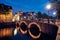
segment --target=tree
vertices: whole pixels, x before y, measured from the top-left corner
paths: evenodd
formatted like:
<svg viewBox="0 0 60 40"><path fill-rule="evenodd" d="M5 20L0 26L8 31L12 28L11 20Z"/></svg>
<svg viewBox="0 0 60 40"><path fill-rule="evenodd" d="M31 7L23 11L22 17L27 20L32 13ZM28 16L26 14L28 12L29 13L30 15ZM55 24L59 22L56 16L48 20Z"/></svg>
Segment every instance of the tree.
<svg viewBox="0 0 60 40"><path fill-rule="evenodd" d="M56 17L50 16L48 17L51 19L55 18Z"/></svg>
<svg viewBox="0 0 60 40"><path fill-rule="evenodd" d="M42 15L42 19L43 18L47 19L48 17L49 16L45 13L43 13Z"/></svg>
<svg viewBox="0 0 60 40"><path fill-rule="evenodd" d="M39 11L37 14L37 18L42 18L42 13Z"/></svg>

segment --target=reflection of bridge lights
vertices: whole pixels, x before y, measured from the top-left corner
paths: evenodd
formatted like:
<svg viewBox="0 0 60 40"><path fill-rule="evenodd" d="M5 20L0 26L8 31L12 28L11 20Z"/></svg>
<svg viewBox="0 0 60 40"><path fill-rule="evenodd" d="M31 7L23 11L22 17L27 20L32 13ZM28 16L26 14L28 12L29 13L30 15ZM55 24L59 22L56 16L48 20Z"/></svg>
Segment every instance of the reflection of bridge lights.
<svg viewBox="0 0 60 40"><path fill-rule="evenodd" d="M14 35L18 34L17 33L17 29L14 30Z"/></svg>
<svg viewBox="0 0 60 40"><path fill-rule="evenodd" d="M3 28L5 29L0 29L0 37L8 36L12 36L12 28Z"/></svg>

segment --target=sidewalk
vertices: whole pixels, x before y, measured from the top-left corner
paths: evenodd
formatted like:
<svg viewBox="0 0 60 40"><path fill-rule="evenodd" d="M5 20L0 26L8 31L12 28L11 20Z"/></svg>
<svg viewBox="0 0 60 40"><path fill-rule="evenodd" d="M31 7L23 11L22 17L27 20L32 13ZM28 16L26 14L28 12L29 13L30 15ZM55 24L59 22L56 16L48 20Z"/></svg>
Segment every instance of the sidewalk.
<svg viewBox="0 0 60 40"><path fill-rule="evenodd" d="M56 40L60 40L60 22L56 24L58 24L57 27L58 25L58 30Z"/></svg>

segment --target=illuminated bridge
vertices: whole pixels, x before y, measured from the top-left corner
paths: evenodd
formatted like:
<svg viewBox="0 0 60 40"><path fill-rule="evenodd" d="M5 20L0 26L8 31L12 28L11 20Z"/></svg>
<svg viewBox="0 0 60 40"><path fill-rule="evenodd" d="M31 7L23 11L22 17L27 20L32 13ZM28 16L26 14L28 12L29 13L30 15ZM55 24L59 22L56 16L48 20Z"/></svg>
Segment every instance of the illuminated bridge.
<svg viewBox="0 0 60 40"><path fill-rule="evenodd" d="M24 20L22 20L18 22L14 22L8 23L10 22L6 23L0 23L0 39L3 40L55 40L57 35L57 32L58 28L55 24L45 23L34 21Z"/></svg>

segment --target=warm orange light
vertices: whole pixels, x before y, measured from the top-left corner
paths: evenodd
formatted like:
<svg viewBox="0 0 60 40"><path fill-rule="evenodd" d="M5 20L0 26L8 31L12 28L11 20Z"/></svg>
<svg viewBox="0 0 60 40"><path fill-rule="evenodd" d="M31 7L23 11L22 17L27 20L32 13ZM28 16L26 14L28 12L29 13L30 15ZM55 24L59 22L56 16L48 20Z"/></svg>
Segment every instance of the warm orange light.
<svg viewBox="0 0 60 40"><path fill-rule="evenodd" d="M39 32L39 35L35 36L28 30L29 33L31 37L35 39L39 38L41 34Z"/></svg>
<svg viewBox="0 0 60 40"><path fill-rule="evenodd" d="M28 32L26 31L28 30L24 31L20 28L20 31L22 34L26 34Z"/></svg>
<svg viewBox="0 0 60 40"><path fill-rule="evenodd" d="M27 32L27 30L23 31L20 27L20 31L22 34L26 34ZM21 23L25 23L26 26L28 24L24 21L21 21L20 24L21 26Z"/></svg>
<svg viewBox="0 0 60 40"><path fill-rule="evenodd" d="M32 24L38 25L36 26L40 29L40 25L35 22L33 22L29 24L28 27L29 28L30 28ZM41 31L42 30L40 30L40 31Z"/></svg>
<svg viewBox="0 0 60 40"><path fill-rule="evenodd" d="M30 31L30 29L29 29L28 30L29 34L32 38L36 39L40 37L41 33L38 34L40 35L34 36ZM35 24L39 29L40 32L41 30L40 25L35 22L33 22L28 25L28 29L29 28L32 26L30 25ZM33 31L33 30L32 29L32 31Z"/></svg>
<svg viewBox="0 0 60 40"><path fill-rule="evenodd" d="M12 21L12 10L10 10L5 13L7 14L4 14L0 13L0 20L4 22L8 22Z"/></svg>
<svg viewBox="0 0 60 40"><path fill-rule="evenodd" d="M4 28L6 29L1 29L0 32L0 37L8 36L12 36L12 28Z"/></svg>

